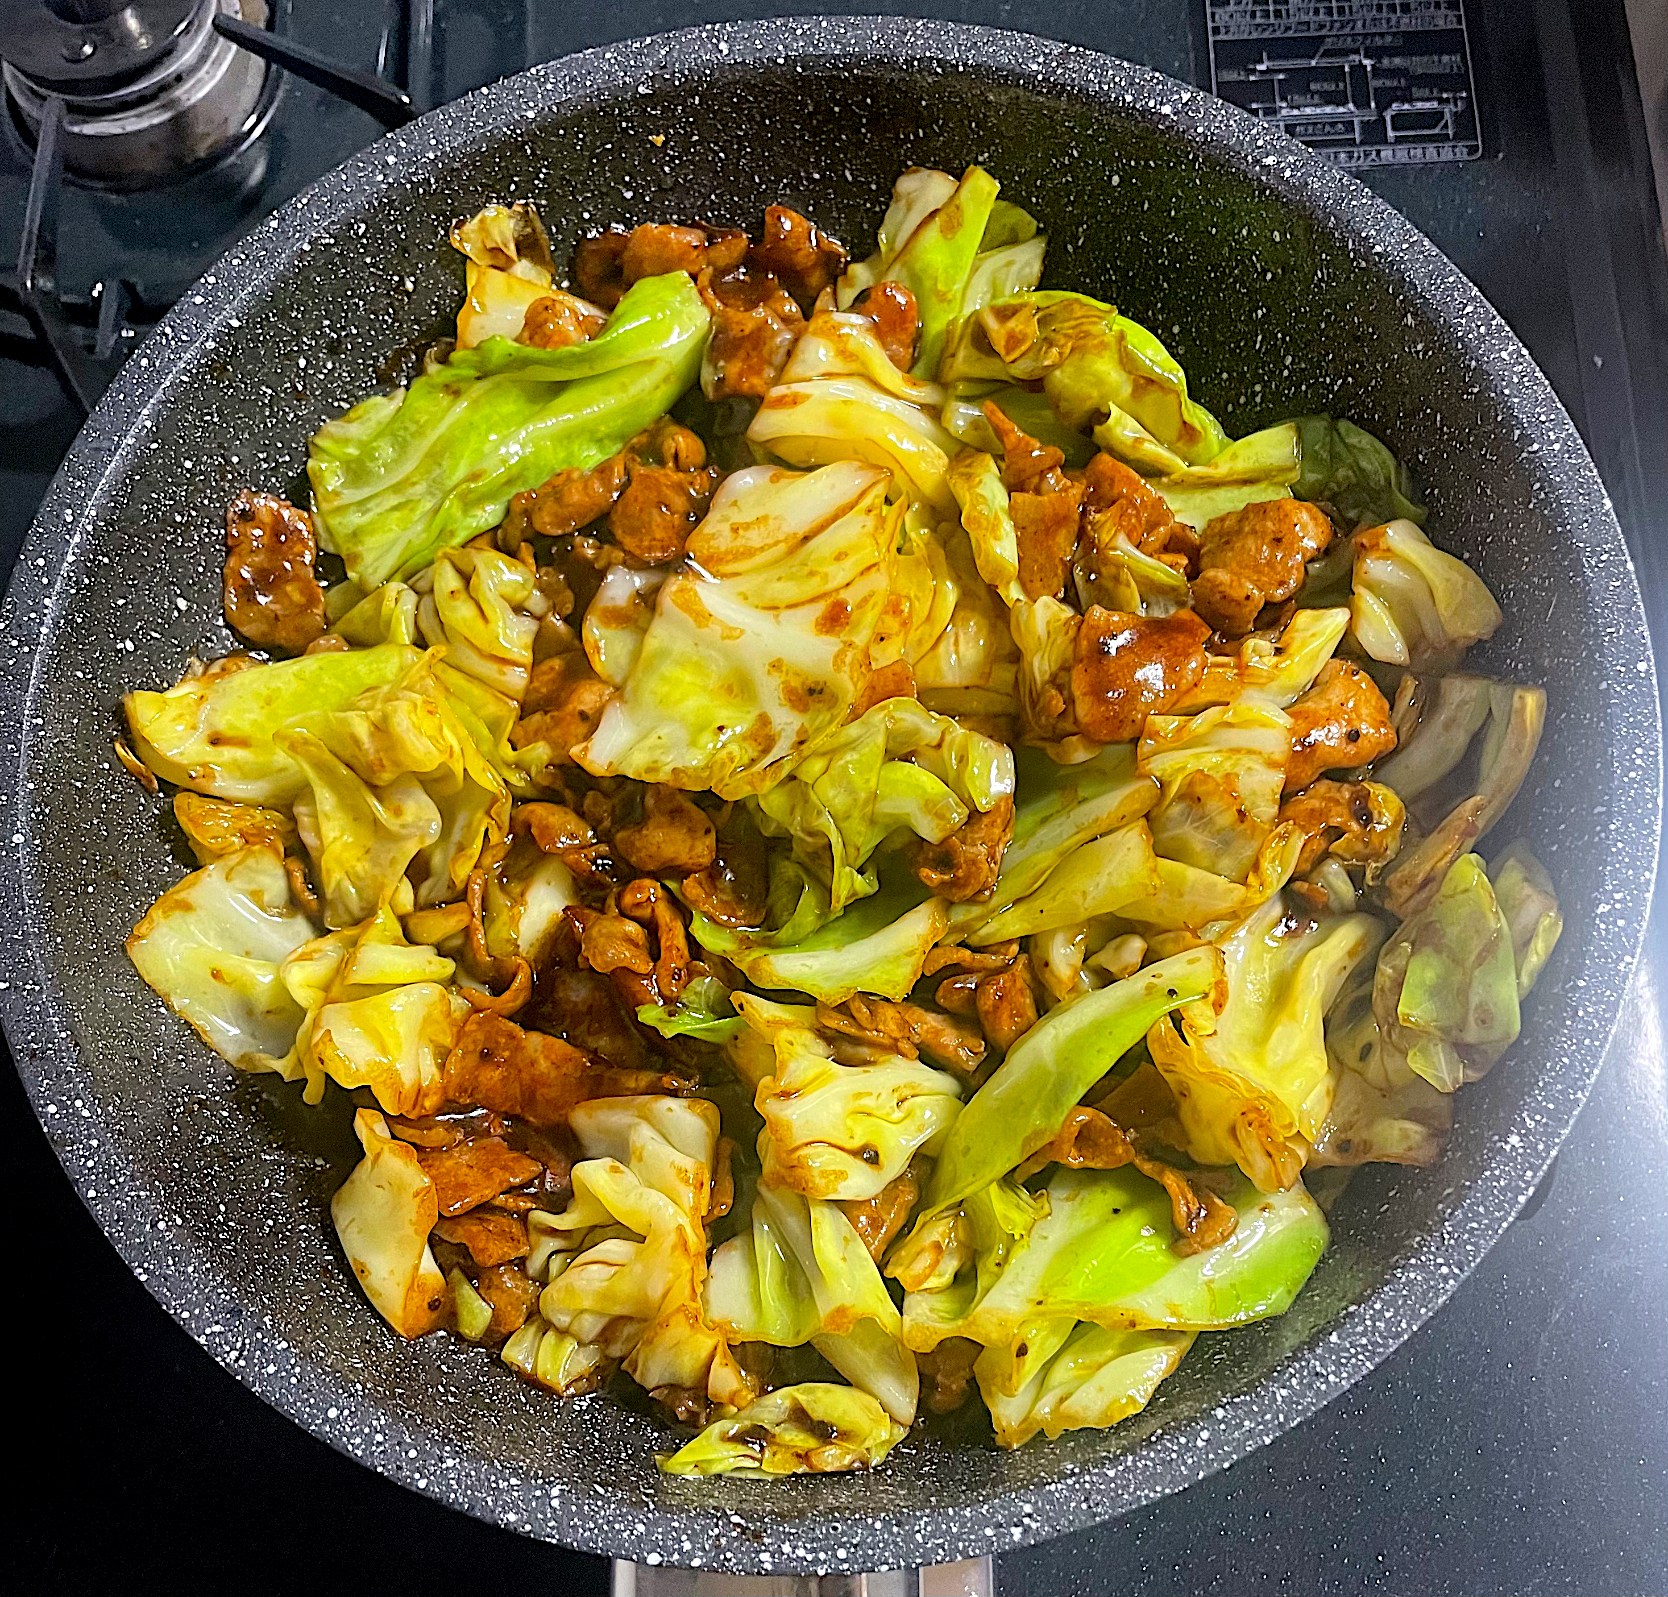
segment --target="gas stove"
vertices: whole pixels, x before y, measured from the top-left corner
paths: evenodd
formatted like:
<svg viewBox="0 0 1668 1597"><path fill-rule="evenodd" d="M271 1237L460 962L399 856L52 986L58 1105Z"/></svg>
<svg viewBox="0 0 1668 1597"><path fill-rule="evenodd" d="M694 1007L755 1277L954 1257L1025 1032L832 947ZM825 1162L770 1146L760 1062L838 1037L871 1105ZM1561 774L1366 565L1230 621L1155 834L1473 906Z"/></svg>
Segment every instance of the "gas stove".
<svg viewBox="0 0 1668 1597"><path fill-rule="evenodd" d="M892 5L432 0L0 0L0 262L0 420L0 574L9 573L35 506L97 395L170 305L267 214L392 125L535 62L640 33L773 12L882 11L1024 28L1139 61L1222 94L1348 166L1418 225L1489 295L1544 368L1589 443L1628 534L1654 616L1668 614L1668 288L1622 0L1076 0ZM1656 954L1668 951L1662 913L1608 1070L1538 1200L1433 1324L1329 1410L1222 1476L1108 1527L997 1560L999 1592L1244 1591L1269 1584L1309 1591L1648 1591L1667 1565L1668 1357L1657 1325L1668 1286L1668 1083ZM161 1313L80 1211L10 1072L0 1070L0 1111L28 1282L6 1332L14 1370L52 1359L55 1414L31 1434L34 1463L8 1554L28 1590L147 1578L207 1587L258 1545L263 1583L509 1581L602 1592L607 1566L463 1519L340 1459L234 1384Z"/></svg>

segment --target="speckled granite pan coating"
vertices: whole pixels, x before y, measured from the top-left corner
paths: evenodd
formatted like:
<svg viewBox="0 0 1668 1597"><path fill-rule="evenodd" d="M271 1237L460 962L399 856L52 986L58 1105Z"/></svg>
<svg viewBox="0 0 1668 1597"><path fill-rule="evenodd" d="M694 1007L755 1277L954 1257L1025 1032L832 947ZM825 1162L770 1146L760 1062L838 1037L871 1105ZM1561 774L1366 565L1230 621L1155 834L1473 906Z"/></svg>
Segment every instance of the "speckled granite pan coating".
<svg viewBox="0 0 1668 1597"><path fill-rule="evenodd" d="M605 1553L746 1571L870 1568L987 1553L1105 1519L1221 1467L1299 1421L1385 1357L1445 1300L1517 1212L1573 1120L1599 1067L1645 921L1661 811L1656 688L1635 579L1600 484L1563 410L1512 334L1424 238L1356 183L1218 102L1150 72L1038 38L931 23L840 19L713 27L592 51L481 91L376 144L292 202L223 260L126 366L52 486L10 588L0 642L6 855L0 891L4 1026L42 1122L87 1204L139 1277L215 1359L303 1426L393 1479L511 1528ZM1435 536L1479 565L1508 612L1491 661L1548 685L1552 710L1538 774L1498 839L1530 833L1563 892L1569 929L1509 1060L1463 1097L1447 1161L1430 1173L1370 1170L1339 1206L1333 1247L1292 1313L1247 1332L1207 1337L1138 1420L1012 1453L916 1439L873 1476L774 1483L667 1480L653 1465L668 1431L599 1397L566 1404L526 1388L490 1359L441 1339L399 1345L360 1297L330 1235L325 1201L354 1153L341 1124L296 1110L288 1090L233 1076L144 990L121 951L125 930L185 865L163 810L112 764L108 747L122 690L174 681L187 655L225 650L216 579L222 506L237 487L291 488L317 423L376 386L390 348L441 333L459 298L462 262L442 244L446 223L492 198L537 196L562 248L584 227L673 216L750 223L771 199L801 205L863 252L901 165L987 163L1051 231L1050 279L1110 297L1164 337L1232 431L1327 407L1374 427L1427 484Z"/></svg>

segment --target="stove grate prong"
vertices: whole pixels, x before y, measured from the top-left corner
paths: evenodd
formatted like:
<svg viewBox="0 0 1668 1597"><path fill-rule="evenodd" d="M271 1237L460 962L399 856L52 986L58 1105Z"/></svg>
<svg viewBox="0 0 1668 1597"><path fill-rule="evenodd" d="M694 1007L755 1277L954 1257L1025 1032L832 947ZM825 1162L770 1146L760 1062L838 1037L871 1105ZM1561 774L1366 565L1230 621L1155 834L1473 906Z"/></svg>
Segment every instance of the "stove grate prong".
<svg viewBox="0 0 1668 1597"><path fill-rule="evenodd" d="M373 74L341 64L312 49L221 13L213 19L213 27L223 38L331 93L378 119L387 129L400 128L418 115L409 95Z"/></svg>

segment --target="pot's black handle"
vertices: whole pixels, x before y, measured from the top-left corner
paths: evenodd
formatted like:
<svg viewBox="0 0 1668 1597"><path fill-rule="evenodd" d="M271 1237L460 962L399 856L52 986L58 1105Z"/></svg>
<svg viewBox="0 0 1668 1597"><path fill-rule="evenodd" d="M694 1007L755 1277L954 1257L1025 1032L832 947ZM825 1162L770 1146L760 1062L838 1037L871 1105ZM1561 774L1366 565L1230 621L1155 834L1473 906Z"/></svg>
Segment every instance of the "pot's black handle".
<svg viewBox="0 0 1668 1597"><path fill-rule="evenodd" d="M995 1597L992 1560L987 1557L956 1563L882 1572L815 1576L744 1576L617 1561L612 1565L612 1597Z"/></svg>

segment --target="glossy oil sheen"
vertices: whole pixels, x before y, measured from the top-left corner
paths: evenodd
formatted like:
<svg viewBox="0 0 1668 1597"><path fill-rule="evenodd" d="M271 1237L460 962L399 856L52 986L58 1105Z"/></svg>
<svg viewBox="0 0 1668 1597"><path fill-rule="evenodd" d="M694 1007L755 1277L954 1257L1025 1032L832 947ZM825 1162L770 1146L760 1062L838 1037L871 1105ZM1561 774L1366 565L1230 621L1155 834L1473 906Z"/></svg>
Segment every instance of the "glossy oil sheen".
<svg viewBox="0 0 1668 1597"><path fill-rule="evenodd" d="M1542 376L1482 298L1412 228L1347 177L1205 96L1146 70L1028 36L901 20L835 19L720 26L592 51L481 91L372 146L279 212L223 260L125 367L49 492L8 594L0 647L5 1029L41 1120L82 1196L140 1278L219 1362L314 1433L394 1479L508 1527L608 1554L737 1570L874 1568L988 1553L1103 1520L1222 1466L1300 1420L1383 1358L1437 1308L1512 1219L1575 1117L1596 1073L1644 927L1660 822L1660 742L1654 678L1634 574L1591 464ZM536 196L560 247L604 222L690 217L746 224L777 199L802 208L865 253L893 176L909 161L959 167L987 164L1050 232L1050 280L1112 299L1163 337L1230 432L1329 408L1380 432L1426 484L1434 537L1475 564L1502 600L1508 621L1481 663L1547 684L1552 702L1540 764L1490 849L1527 834L1561 887L1568 929L1507 1061L1462 1097L1446 1161L1432 1172L1369 1169L1335 1210L1333 1245L1291 1313L1249 1330L1206 1337L1141 1417L1013 1452L917 1435L872 1476L763 1482L672 1480L654 1468L670 1429L601 1397L565 1403L523 1386L488 1357L440 1338L401 1345L362 1300L330 1234L326 1202L354 1156L342 1119L300 1110L290 1089L235 1076L160 1007L125 961L121 940L146 905L186 868L167 815L110 758L121 691L173 682L187 656L225 651L217 581L223 506L240 486L298 492L307 434L383 380L388 351L442 334L461 294L461 259L443 245L447 224L489 200Z"/></svg>

